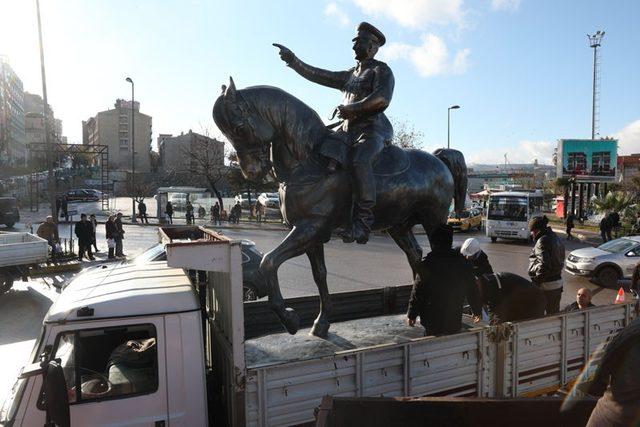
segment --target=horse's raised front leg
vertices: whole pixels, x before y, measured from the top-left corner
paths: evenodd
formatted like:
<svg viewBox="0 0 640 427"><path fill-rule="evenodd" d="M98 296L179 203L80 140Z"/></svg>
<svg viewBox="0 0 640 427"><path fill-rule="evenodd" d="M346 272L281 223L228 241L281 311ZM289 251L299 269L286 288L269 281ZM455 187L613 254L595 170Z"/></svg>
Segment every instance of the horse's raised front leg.
<svg viewBox="0 0 640 427"><path fill-rule="evenodd" d="M320 299L320 311L318 316L315 320L310 332L310 334L323 338L327 337L330 324L329 317L332 306L326 280L327 275L327 271L325 263L323 244L319 243L309 248L306 252L310 262L314 279L319 291Z"/></svg>
<svg viewBox="0 0 640 427"><path fill-rule="evenodd" d="M412 231L411 227L397 225L388 230L388 234L391 236L398 246L402 249L406 256L412 269L414 280L416 276L418 266L422 258L422 249L418 243Z"/></svg>
<svg viewBox="0 0 640 427"><path fill-rule="evenodd" d="M299 328L299 317L292 308L285 307L285 303L280 290L277 274L279 266L288 259L298 256L304 253L316 243L319 227L315 224L311 222L306 222L295 226L280 244L279 246L265 255L262 260L258 271L266 281L268 288L268 295L270 306L290 334L295 334Z"/></svg>

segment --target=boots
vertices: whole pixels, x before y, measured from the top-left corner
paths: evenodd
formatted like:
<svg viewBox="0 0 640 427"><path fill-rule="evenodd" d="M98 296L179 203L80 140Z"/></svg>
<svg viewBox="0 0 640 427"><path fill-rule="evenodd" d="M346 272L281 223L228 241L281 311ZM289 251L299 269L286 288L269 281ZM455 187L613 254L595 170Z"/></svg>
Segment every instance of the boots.
<svg viewBox="0 0 640 427"><path fill-rule="evenodd" d="M350 228L341 233L344 243L350 243L355 242L361 244L367 243L374 220L373 209L375 207L376 193L375 182L371 166L366 164L358 164L354 165L353 172L354 183L357 190L357 199L355 204L354 217Z"/></svg>

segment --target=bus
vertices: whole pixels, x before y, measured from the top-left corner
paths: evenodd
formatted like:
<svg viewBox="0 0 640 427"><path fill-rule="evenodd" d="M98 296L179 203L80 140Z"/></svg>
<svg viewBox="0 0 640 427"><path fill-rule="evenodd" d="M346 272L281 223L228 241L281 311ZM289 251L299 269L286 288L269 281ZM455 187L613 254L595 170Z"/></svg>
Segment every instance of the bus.
<svg viewBox="0 0 640 427"><path fill-rule="evenodd" d="M488 206L486 217L486 235L491 238L491 242L496 242L498 238L518 240L530 240L530 234L528 228L528 221L535 216L542 214L543 194L541 190L527 191L506 191L493 193L489 195Z"/></svg>

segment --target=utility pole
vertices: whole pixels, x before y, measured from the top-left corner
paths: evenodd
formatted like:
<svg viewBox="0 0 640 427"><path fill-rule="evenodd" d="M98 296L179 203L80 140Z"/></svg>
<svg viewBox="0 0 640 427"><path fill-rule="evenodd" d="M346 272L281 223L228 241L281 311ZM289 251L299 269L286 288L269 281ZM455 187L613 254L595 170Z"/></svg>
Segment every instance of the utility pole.
<svg viewBox="0 0 640 427"><path fill-rule="evenodd" d="M132 203L132 212L131 223L137 223L136 217L135 202L136 204L135 196L136 198L135 185L135 123L134 119L135 113L134 102L135 104L134 91L134 84L133 80L129 76L126 79L127 82L131 83L131 125L129 134L131 138L131 149L132 153L131 158L131 166L132 170L131 181Z"/></svg>
<svg viewBox="0 0 640 427"><path fill-rule="evenodd" d="M447 133L447 147L449 150L450 146L450 113L452 109L458 109L461 107L458 105L455 105L448 107L448 114Z"/></svg>
<svg viewBox="0 0 640 427"><path fill-rule="evenodd" d="M55 162L54 149L53 145L56 142L49 136L49 126L47 112L48 101L47 94L46 80L44 56L44 51L42 37L42 31L39 0L36 0L37 18L38 24L41 73L43 97L43 109L45 144L48 147L47 152L47 162L49 169L48 174L51 215L56 223L58 222L56 206L56 181L54 176Z"/></svg>
<svg viewBox="0 0 640 427"><path fill-rule="evenodd" d="M601 45L601 42L606 32L598 30L595 34L591 35L587 34L590 47L593 48L593 84L592 107L592 132L591 139L595 139L596 134L598 134L599 114L599 94L600 90L599 85L600 78L599 67L599 56L598 49Z"/></svg>

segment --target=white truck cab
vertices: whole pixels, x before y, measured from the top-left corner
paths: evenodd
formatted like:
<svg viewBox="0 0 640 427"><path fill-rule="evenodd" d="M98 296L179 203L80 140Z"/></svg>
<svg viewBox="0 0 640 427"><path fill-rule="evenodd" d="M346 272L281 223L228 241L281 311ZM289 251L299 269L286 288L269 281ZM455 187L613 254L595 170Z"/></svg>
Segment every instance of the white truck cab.
<svg viewBox="0 0 640 427"><path fill-rule="evenodd" d="M1 412L0 424L16 426L44 426L47 419L46 404L42 402L43 376L37 365L40 360L56 360L63 375L63 384L47 384L47 390L57 389L56 403L49 416L54 418L65 412L59 399L64 387L68 404L68 420L71 426L100 426L105 425L154 426L176 425L195 426L208 425L201 311L198 299L188 277L182 269L168 267L164 261L142 266L124 264L113 269L98 270L85 281L75 282L64 291L50 309L43 322L43 330L32 354L32 366L24 368ZM56 381L56 375L47 375L47 382Z"/></svg>

